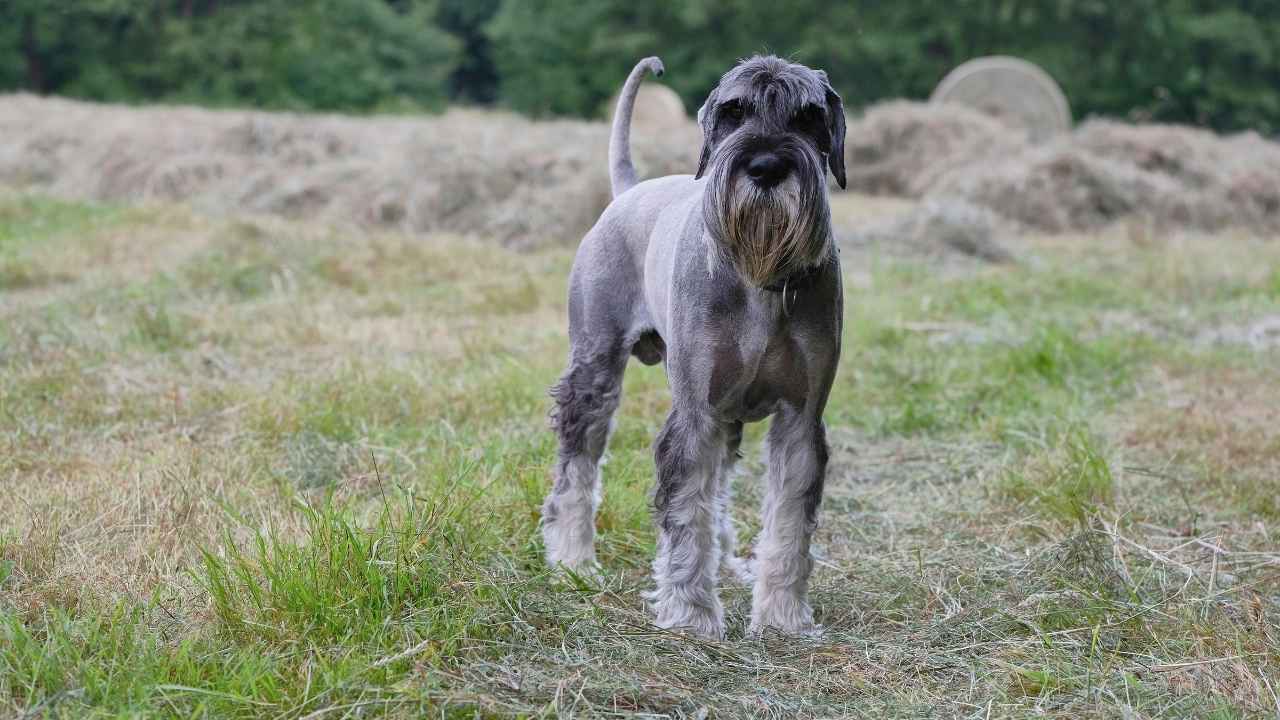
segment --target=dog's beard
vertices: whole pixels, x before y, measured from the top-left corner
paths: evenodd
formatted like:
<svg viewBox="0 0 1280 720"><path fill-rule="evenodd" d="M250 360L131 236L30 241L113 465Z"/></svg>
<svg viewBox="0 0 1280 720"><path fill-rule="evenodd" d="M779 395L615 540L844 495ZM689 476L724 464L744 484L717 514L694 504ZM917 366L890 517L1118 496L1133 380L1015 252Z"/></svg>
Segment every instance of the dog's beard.
<svg viewBox="0 0 1280 720"><path fill-rule="evenodd" d="M741 172L732 172L732 163L717 163L707 187L704 199L704 221L721 255L734 265L741 276L756 287L764 287L795 272L821 262L829 251L829 211L823 182L806 181L804 173L812 171L802 164L781 183L770 189L762 189Z"/></svg>

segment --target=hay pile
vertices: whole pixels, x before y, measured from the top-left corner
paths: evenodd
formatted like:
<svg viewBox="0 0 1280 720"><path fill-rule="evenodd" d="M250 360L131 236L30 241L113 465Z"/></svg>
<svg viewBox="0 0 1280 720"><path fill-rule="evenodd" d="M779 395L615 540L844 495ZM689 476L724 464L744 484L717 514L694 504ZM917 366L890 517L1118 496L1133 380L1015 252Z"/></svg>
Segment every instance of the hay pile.
<svg viewBox="0 0 1280 720"><path fill-rule="evenodd" d="M346 117L157 107L130 108L20 95L0 96L0 183L33 187L64 197L103 200L186 200L215 211L248 211L397 228L415 232L444 231L482 235L516 247L575 243L610 200L606 158L608 129L604 124L571 121L537 122L506 114L458 109L437 117ZM693 171L700 134L692 122L635 140L636 161L643 176Z"/></svg>
<svg viewBox="0 0 1280 720"><path fill-rule="evenodd" d="M866 192L966 202L1032 229L1052 233L1093 231L1125 217L1139 216L1161 226L1213 231L1236 225L1269 235L1280 231L1280 145L1251 133L1225 137L1194 128L1156 125L1133 125L1110 121L1092 121L1044 146L1031 146L1014 130L962 108L898 102L875 107L850 126L847 154L851 187Z"/></svg>
<svg viewBox="0 0 1280 720"><path fill-rule="evenodd" d="M447 231L481 236L519 247L575 243L609 202L606 123L569 121L537 122L502 113L458 109L436 117L350 117L155 107L133 108L13 95L0 96L0 183L33 187L59 196L98 200L183 200L220 212L254 212L392 227L413 232ZM1251 134L1227 137L1189 128L1093 121L1045 146L1030 146L1022 132L967 108L898 101L875 106L850 124L846 148L850 190L930 200L933 208L978 208L1010 223L1045 232L1090 231L1130 215L1161 225L1210 231L1240 225L1265 233L1280 232L1280 145ZM649 90L652 108L639 106L633 144L642 178L693 170L701 135L674 95L655 85ZM942 212L943 225L925 223L946 235L960 218L979 218L972 211Z"/></svg>
<svg viewBox="0 0 1280 720"><path fill-rule="evenodd" d="M846 138L846 158L848 189L869 194L922 197L946 174L989 159L1017 152L1026 146L1025 131L1013 129L994 118L963 106L927 104L904 101L894 101L869 107L863 116L849 122Z"/></svg>
<svg viewBox="0 0 1280 720"><path fill-rule="evenodd" d="M1003 239L1011 233L1009 224L989 210L958 199L929 199L895 215L843 229L837 226L837 233L843 247L872 249L885 254L949 261L962 258L985 263L1008 264L1019 260Z"/></svg>

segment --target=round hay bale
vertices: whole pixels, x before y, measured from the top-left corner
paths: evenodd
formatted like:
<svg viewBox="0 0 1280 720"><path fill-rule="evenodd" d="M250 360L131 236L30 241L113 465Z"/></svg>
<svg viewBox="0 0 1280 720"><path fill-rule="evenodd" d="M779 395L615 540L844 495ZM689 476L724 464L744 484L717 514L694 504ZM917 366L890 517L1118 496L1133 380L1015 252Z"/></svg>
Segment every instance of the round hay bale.
<svg viewBox="0 0 1280 720"><path fill-rule="evenodd" d="M1025 60L1007 56L990 56L969 61L952 70L935 89L929 100L936 103L956 103L975 108L1026 129L1031 141L1040 142L1070 129L1072 122L1069 104L1059 85L1041 68Z"/></svg>
<svg viewBox="0 0 1280 720"><path fill-rule="evenodd" d="M683 102L677 93L668 86L656 83L646 83L640 86L634 107L632 119L633 134L645 134L682 127L690 124ZM610 100L603 114L612 121L618 98L616 93Z"/></svg>

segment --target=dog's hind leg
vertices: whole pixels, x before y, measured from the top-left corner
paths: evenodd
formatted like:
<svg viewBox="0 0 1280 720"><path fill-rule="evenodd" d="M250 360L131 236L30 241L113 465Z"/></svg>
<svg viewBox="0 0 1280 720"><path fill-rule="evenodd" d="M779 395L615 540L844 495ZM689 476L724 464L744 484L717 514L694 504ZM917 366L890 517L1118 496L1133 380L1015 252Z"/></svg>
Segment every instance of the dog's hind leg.
<svg viewBox="0 0 1280 720"><path fill-rule="evenodd" d="M824 426L820 418L808 414L783 410L775 416L768 437L768 468L762 516L763 529L755 548L755 581L750 632L756 635L768 627L794 634L815 634L819 629L814 623L812 610L807 599L808 582L813 563L810 553L810 541L817 524L817 514L822 495L828 452Z"/></svg>
<svg viewBox="0 0 1280 720"><path fill-rule="evenodd" d="M576 570L593 571L595 566L594 539L594 519L601 497L600 467L612 425L612 417L620 402L621 384L629 350L618 336L615 342L603 337L590 348L573 347L567 369L551 391L555 404L551 416L552 425L558 437L559 449L554 475L554 484L543 505L542 527L548 565L562 565Z"/></svg>
<svg viewBox="0 0 1280 720"><path fill-rule="evenodd" d="M733 469L740 456L739 452L743 433L743 424L739 422L731 425L727 430L725 457L719 469L719 477L716 508L717 516L717 533L722 564L729 573L740 582L749 584L754 580L748 561L736 555L737 537L733 523L731 510L733 491L732 487Z"/></svg>
<svg viewBox="0 0 1280 720"><path fill-rule="evenodd" d="M658 552L654 565L656 589L649 596L659 628L686 630L703 637L721 638L724 632L723 608L716 591L721 541L718 524L719 484L725 444L724 430L709 418L673 409L655 442L655 458L658 477L654 500L659 533Z"/></svg>

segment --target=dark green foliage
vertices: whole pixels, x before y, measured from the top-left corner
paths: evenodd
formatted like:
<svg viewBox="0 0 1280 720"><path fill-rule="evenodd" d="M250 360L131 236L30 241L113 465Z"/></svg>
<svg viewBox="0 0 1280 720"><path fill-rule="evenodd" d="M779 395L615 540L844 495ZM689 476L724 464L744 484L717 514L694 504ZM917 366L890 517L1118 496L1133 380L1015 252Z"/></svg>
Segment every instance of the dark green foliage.
<svg viewBox="0 0 1280 720"><path fill-rule="evenodd" d="M455 100L478 103L493 103L498 97L498 74L494 64L490 38L485 30L486 25L498 10L501 0L439 0L436 21L440 28L460 39L463 44L462 56L449 81L450 96Z"/></svg>
<svg viewBox="0 0 1280 720"><path fill-rule="evenodd" d="M173 41L164 49L169 61L181 69L174 94L189 100L211 99L221 104L248 100L252 104L296 108L364 110L404 104L432 107L441 105L446 97L446 82L456 58L458 42L432 25L428 8L413 7L399 13L387 5L359 0L319 0L304 4L278 0L250 3L233 12L224 12L190 22L170 21L168 32Z"/></svg>
<svg viewBox="0 0 1280 720"><path fill-rule="evenodd" d="M0 80L33 90L104 100L180 100L222 105L239 104L288 109L369 110L393 107L440 107L446 99L448 77L457 61L460 42L434 25L435 6L431 3L400 3L401 7L371 0L317 0L303 4L288 0L227 0L217 3L194 0L153 0L144 3L125 0L22 0L12 5L0 5Z"/></svg>
<svg viewBox="0 0 1280 720"><path fill-rule="evenodd" d="M491 27L505 101L524 112L593 114L618 85L636 57L661 53L670 72L665 81L678 91L692 110L731 61L752 52L769 51L826 69L850 108L888 97L925 98L947 72L966 59L989 54L1014 54L1041 64L1062 84L1078 116L1099 114L1208 125L1220 129L1254 128L1267 133L1280 130L1280 3L1240 0L1229 6L1208 0L1134 0L1120 4L1089 0L920 0L910 3L855 2L832 4L810 0L789 3L743 0L637 4L613 0L598 0L587 5L550 1L505 3Z"/></svg>
<svg viewBox="0 0 1280 720"><path fill-rule="evenodd" d="M1078 117L1096 114L1205 125L1221 130L1252 128L1268 134L1280 131L1280 4L1269 0L1128 0L919 0L910 3L749 0L697 0L638 3L619 0L204 0L8 0L0 4L0 89L22 88L104 100L173 100L305 109L371 110L400 107L438 107L447 99L480 104L497 102L535 115L596 115L638 57L660 53L671 71L667 78L692 111L731 61L754 52L770 51L825 68L851 108L889 97L925 98L946 72L967 59L986 54L1015 54L1039 63L1060 81Z"/></svg>

